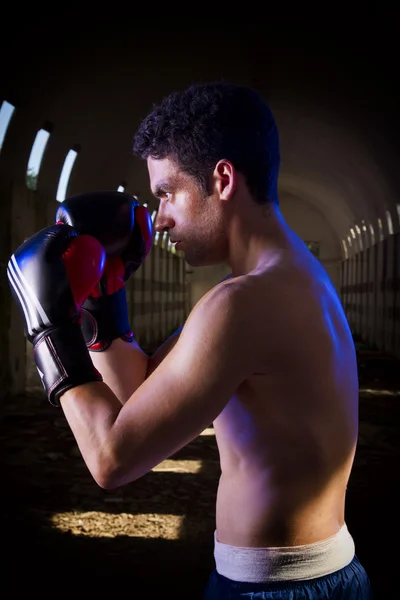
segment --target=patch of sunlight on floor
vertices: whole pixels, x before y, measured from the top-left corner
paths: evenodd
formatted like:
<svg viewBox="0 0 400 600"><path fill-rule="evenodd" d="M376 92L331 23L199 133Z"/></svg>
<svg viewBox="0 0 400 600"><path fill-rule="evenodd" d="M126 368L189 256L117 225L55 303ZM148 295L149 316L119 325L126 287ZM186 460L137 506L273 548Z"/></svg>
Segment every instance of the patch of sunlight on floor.
<svg viewBox="0 0 400 600"><path fill-rule="evenodd" d="M400 393L400 391L396 390L376 389L365 388L361 388L360 387L359 392L371 395L384 396L398 396Z"/></svg>
<svg viewBox="0 0 400 600"><path fill-rule="evenodd" d="M168 514L132 514L126 513L112 514L99 511L82 512L70 511L72 512L54 514L51 519L52 525L61 531L75 535L91 537L104 537L113 538L119 536L123 536L147 538L179 539L182 523L184 516Z"/></svg>
<svg viewBox="0 0 400 600"><path fill-rule="evenodd" d="M116 514L99 511L82 512L72 511L52 515L51 520L52 526L64 532L79 536L113 538L119 536L123 536L172 540L180 539L184 515L162 514L140 514L120 513ZM166 459L151 470L155 472L187 473L194 474L201 472L204 466L202 460L182 460ZM215 436L214 428L210 427L205 429L200 436Z"/></svg>
<svg viewBox="0 0 400 600"><path fill-rule="evenodd" d="M202 436L215 436L215 432L213 428L207 428L199 435Z"/></svg>
<svg viewBox="0 0 400 600"><path fill-rule="evenodd" d="M201 470L203 465L203 461L199 460L181 460L177 461L172 459L166 459L152 469L152 471L161 472L188 473L197 473Z"/></svg>

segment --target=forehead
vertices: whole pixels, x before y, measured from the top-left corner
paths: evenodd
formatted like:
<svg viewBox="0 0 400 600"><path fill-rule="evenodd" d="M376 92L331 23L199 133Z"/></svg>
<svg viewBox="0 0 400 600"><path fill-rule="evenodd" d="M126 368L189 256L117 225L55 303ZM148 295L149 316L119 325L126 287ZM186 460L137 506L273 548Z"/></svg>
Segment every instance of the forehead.
<svg viewBox="0 0 400 600"><path fill-rule="evenodd" d="M179 178L180 178L184 175L176 163L176 162L171 159L167 158L161 159L155 159L148 156L147 163L150 179L151 187L156 187L160 182L169 181L174 181Z"/></svg>

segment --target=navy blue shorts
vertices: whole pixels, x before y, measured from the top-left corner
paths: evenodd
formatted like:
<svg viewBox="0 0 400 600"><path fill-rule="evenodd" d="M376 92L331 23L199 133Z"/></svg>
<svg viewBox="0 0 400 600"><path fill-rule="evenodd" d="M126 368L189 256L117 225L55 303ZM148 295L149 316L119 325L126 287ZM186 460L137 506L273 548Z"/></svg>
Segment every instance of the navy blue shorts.
<svg viewBox="0 0 400 600"><path fill-rule="evenodd" d="M305 581L262 583L237 582L224 577L214 570L209 579L203 600L329 600L373 600L373 594L370 582L366 572L356 556L351 563L345 567L329 575Z"/></svg>

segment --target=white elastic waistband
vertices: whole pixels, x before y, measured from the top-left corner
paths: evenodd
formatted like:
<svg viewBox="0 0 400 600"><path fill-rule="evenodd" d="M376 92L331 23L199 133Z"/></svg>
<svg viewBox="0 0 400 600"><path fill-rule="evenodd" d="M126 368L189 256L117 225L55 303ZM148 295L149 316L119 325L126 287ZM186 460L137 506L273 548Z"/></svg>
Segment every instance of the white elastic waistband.
<svg viewBox="0 0 400 600"><path fill-rule="evenodd" d="M354 541L347 528L345 523L336 535L313 544L287 547L255 548L246 548L227 545L218 541L215 531L214 538L214 556L217 572L231 580L245 582L290 581L312 579L330 574L348 565L355 555L355 548Z"/></svg>

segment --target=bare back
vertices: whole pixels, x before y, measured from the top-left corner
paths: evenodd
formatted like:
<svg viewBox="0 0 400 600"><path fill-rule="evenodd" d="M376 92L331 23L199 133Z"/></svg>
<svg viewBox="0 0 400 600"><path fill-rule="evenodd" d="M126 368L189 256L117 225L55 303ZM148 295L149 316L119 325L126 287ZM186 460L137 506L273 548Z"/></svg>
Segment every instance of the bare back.
<svg viewBox="0 0 400 600"><path fill-rule="evenodd" d="M254 338L262 366L239 388L214 423L221 463L221 475L217 498L217 533L219 541L236 546L276 546L309 544L334 535L344 523L344 507L346 488L354 457L358 431L358 381L354 345L341 305L331 282L317 260L306 250L288 255L273 267L261 267L244 278L248 301L243 308L254 316ZM273 314L264 310L265 299L272 294L277 298L276 309Z"/></svg>

